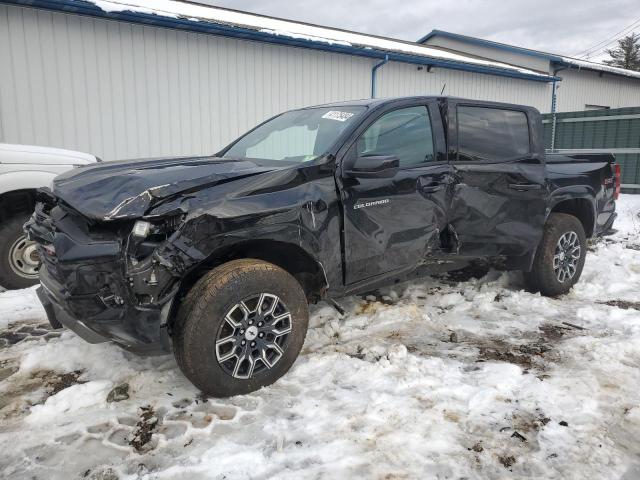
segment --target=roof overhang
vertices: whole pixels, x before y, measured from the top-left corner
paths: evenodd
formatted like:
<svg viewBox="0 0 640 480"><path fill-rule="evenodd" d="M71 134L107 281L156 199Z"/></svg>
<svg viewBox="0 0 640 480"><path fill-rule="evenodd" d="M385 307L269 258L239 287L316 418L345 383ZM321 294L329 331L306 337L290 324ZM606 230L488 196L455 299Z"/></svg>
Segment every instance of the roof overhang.
<svg viewBox="0 0 640 480"><path fill-rule="evenodd" d="M488 47L534 57L546 59L553 61L561 61L563 57L538 51L492 41L460 34L435 29L430 32L418 40L417 43L424 44L430 39L436 36L446 38L462 41L466 43Z"/></svg>
<svg viewBox="0 0 640 480"><path fill-rule="evenodd" d="M389 60L404 63L437 67L542 82L550 82L560 80L560 78L542 73L520 71L515 67L509 69L496 66L431 57L365 46L351 45L286 34L281 32L274 32L200 19L159 15L149 11L132 11L128 10L106 11L91 1L85 0L0 0L1 3L31 7L61 12L160 27L235 38L260 42L304 48L378 59L384 59L387 55Z"/></svg>
<svg viewBox="0 0 640 480"><path fill-rule="evenodd" d="M417 43L424 44L430 39L434 37L439 37L453 39L473 45L477 45L532 57L542 58L548 60L556 67L578 70L588 70L600 73L605 73L632 78L640 79L640 72L637 72L617 67L612 67L594 62L568 57L506 44L460 34L434 29L426 35L419 39Z"/></svg>

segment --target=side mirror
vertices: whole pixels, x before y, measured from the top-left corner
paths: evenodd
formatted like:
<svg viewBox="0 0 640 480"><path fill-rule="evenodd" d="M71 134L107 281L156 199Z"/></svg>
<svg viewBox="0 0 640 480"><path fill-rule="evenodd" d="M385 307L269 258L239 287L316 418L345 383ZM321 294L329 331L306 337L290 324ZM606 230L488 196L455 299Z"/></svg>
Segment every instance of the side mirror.
<svg viewBox="0 0 640 480"><path fill-rule="evenodd" d="M358 157L350 168L344 172L347 176L359 178L392 178L397 172L399 168L399 161L398 157L390 155L381 155L379 156L372 156Z"/></svg>

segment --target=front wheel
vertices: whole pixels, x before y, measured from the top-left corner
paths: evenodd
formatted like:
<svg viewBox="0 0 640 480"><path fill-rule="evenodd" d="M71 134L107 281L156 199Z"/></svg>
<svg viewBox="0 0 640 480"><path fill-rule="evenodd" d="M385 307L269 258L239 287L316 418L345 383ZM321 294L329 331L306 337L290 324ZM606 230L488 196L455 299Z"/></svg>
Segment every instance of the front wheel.
<svg viewBox="0 0 640 480"><path fill-rule="evenodd" d="M252 259L231 261L216 268L201 278L188 293L179 309L173 329L174 352L180 369L192 383L206 394L222 397L248 393L273 383L289 370L302 348L308 325L308 306L304 292L297 280L284 270L270 263Z"/></svg>
<svg viewBox="0 0 640 480"><path fill-rule="evenodd" d="M28 240L23 230L23 226L30 216L15 216L0 224L0 285L8 289L18 289L25 288L39 283L38 273L40 266L40 261L35 242Z"/></svg>
<svg viewBox="0 0 640 480"><path fill-rule="evenodd" d="M559 213L552 213L545 224L543 237L538 247L534 261L532 271L524 273L525 284L530 291L539 292L546 296L557 296L568 292L579 279L584 265L586 254L586 238L583 226L577 218L571 215Z"/></svg>

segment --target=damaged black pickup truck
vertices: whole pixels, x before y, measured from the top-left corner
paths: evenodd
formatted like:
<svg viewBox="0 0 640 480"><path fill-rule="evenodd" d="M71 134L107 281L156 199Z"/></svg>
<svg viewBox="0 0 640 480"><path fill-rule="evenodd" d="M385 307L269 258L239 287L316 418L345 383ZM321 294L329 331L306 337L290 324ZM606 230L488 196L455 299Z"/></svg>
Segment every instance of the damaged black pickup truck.
<svg viewBox="0 0 640 480"><path fill-rule="evenodd" d="M41 190L35 213L24 229L37 244L43 262L38 293L53 327L67 327L89 342L111 341L142 355L173 351L184 374L206 394L225 396L248 392L275 381L291 367L301 348L307 331L309 302L359 293L419 276L459 269L478 258L504 269L523 270L526 286L547 296L566 293L580 277L586 254L586 240L612 228L620 175L612 155L545 155L539 111L528 107L441 97L414 97L394 99L353 101L289 111L264 122L214 156L109 162L79 168L56 178L52 191Z"/></svg>

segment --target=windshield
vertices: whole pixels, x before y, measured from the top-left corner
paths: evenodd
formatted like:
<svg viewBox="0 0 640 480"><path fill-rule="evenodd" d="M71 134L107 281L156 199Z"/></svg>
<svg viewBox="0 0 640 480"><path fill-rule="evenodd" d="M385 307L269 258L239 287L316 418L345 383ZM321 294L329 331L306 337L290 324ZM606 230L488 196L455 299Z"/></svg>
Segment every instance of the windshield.
<svg viewBox="0 0 640 480"><path fill-rule="evenodd" d="M366 107L321 107L285 112L262 125L247 134L225 152L223 157L289 161L294 162L305 162L313 160L324 154L336 141L341 133L364 111Z"/></svg>

